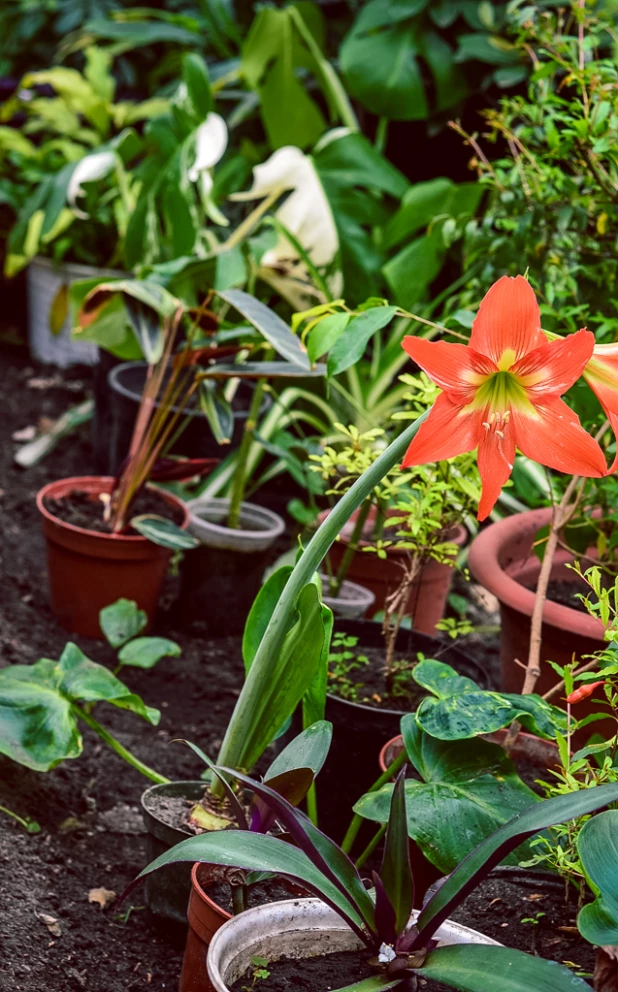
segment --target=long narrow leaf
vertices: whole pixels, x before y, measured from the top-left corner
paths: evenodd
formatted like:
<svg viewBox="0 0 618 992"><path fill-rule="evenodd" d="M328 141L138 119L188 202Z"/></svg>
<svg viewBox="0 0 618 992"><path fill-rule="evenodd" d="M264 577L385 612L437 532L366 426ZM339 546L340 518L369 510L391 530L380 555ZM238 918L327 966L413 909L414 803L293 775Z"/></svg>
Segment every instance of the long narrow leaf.
<svg viewBox="0 0 618 992"><path fill-rule="evenodd" d="M273 311L249 294L241 290L232 289L225 291L218 291L217 295L231 305L255 327L283 358L292 363L307 370L312 367L304 347L298 337L294 335L286 323Z"/></svg>
<svg viewBox="0 0 618 992"><path fill-rule="evenodd" d="M295 842L307 855L313 863L339 890L344 896L352 901L369 929L373 930L375 913L373 903L354 864L341 849L306 817L266 784L257 782L239 772L232 769L219 766L221 771L235 776L238 780L254 790L270 805L282 826L288 831Z"/></svg>
<svg viewBox="0 0 618 992"><path fill-rule="evenodd" d="M478 944L460 944L437 948L429 953L422 968L416 972L425 979L442 983L461 992L485 992L492 987L504 992L590 992L590 986L563 965L508 948Z"/></svg>
<svg viewBox="0 0 618 992"><path fill-rule="evenodd" d="M388 990L403 987L401 978L387 979L380 975L376 975L339 990L337 992L385 992Z"/></svg>
<svg viewBox="0 0 618 992"><path fill-rule="evenodd" d="M125 898L142 878L161 867L179 862L200 862L225 866L233 866L254 871L267 871L287 876L300 882L330 905L365 943L369 942L362 919L352 901L339 890L311 861L303 851L284 841L270 835L253 833L249 831L223 830L205 833L183 841L166 851L148 865L127 888L120 899Z"/></svg>
<svg viewBox="0 0 618 992"><path fill-rule="evenodd" d="M380 876L387 897L395 912L396 934L402 934L408 922L413 904L414 891L409 851L409 840L407 826L405 786L405 765L397 777L392 797ZM376 906L376 924L379 935L383 940L380 924L380 917Z"/></svg>
<svg viewBox="0 0 618 992"><path fill-rule="evenodd" d="M215 764L205 753L201 748L189 741L184 739L177 739L171 743L182 743L188 746L207 766L213 773L221 783L235 816L239 829L248 830L249 826L244 810L242 806L225 776L221 774Z"/></svg>
<svg viewBox="0 0 618 992"><path fill-rule="evenodd" d="M419 934L415 943L416 948L424 946L438 927L489 872L505 858L511 851L525 840L547 827L583 816L618 800L618 784L609 784L594 787L565 795L553 797L534 805L518 814L470 853L452 873L422 911L418 922Z"/></svg>

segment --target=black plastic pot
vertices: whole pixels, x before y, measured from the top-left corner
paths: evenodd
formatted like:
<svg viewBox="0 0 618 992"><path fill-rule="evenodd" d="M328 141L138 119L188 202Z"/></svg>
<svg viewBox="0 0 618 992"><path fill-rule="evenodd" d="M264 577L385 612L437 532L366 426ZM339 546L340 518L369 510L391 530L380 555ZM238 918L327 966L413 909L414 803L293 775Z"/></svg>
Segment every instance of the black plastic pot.
<svg viewBox="0 0 618 992"><path fill-rule="evenodd" d="M110 473L115 475L127 454L147 374L147 362L124 362L111 369L108 376L110 395L111 418L109 443ZM253 383L241 382L232 403L234 415L234 428L229 444L219 445L213 435L207 419L201 410L195 406L184 412L183 416L189 415L189 421L172 449L174 454L197 458L223 458L240 443L254 387ZM268 409L271 401L269 397L265 397L261 413Z"/></svg>
<svg viewBox="0 0 618 992"><path fill-rule="evenodd" d="M250 503L241 503L240 529L229 529L226 524L230 500L221 498L213 498L204 505L197 499L189 504L190 516L189 532L200 540L200 546L184 555L181 571L181 590L176 609L177 621L183 626L188 626L196 633L220 636L242 634L249 611L259 591L265 569L276 553L273 549L276 540L284 532L285 522L274 512Z"/></svg>
<svg viewBox="0 0 618 992"><path fill-rule="evenodd" d="M158 814L155 800L162 798L181 798L194 802L202 798L206 787L204 781L173 782L149 787L141 797L142 813L147 832L146 849L148 863L181 841L192 835L189 831L173 827L163 821ZM191 889L191 873L192 863L184 862L165 866L147 876L143 884L145 905L154 914L186 928L187 922L187 907Z"/></svg>
<svg viewBox="0 0 618 992"><path fill-rule="evenodd" d="M95 473L106 476L115 474L116 466L112 464L111 449L112 421L112 392L108 381L110 372L122 363L121 359L100 348L99 353L99 361L93 368L94 413L91 436L92 440Z"/></svg>
<svg viewBox="0 0 618 992"><path fill-rule="evenodd" d="M327 760L316 781L320 828L337 841L341 841L351 819L353 805L361 797L380 775L378 756L383 745L400 732L399 727L401 718L407 710L380 709L344 700L329 694L326 703L326 719L333 723L333 739ZM397 652L408 653L414 658L419 650L427 657L440 660L452 666L460 674L471 678L484 688L488 685L486 673L476 661L451 644L413 630L399 631L396 646ZM358 638L357 649L385 647L380 623L363 620L345 620L337 623L337 629ZM362 838L368 839L367 829L363 831Z"/></svg>

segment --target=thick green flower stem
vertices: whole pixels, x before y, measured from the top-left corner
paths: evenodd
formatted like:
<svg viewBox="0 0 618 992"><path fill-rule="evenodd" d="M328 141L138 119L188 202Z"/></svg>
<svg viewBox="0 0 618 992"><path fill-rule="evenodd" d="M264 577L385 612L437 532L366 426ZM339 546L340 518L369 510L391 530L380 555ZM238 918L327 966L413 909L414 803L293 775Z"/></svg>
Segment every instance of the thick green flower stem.
<svg viewBox="0 0 618 992"><path fill-rule="evenodd" d="M253 441L266 382L266 378L260 378L256 383L244 428L243 436L238 450L237 463L234 475L228 518L228 528L233 529L238 529L240 525L241 507L246 485L246 464Z"/></svg>
<svg viewBox="0 0 618 992"><path fill-rule="evenodd" d="M402 751L386 769L382 775L377 779L368 791L370 793L376 792L384 785L393 780L396 775L409 759L405 747ZM343 841L341 847L344 852L349 854L352 847L364 820L359 814L355 814L347 831Z"/></svg>
<svg viewBox="0 0 618 992"><path fill-rule="evenodd" d="M249 731L264 708L263 687L268 680L278 657L295 612L298 598L303 588L308 584L343 527L384 476L401 460L428 412L405 429L354 484L333 509L315 533L293 570L274 610L260 644L229 723L218 758L218 764L236 768L246 767L244 757L250 744ZM219 794L219 788L214 786L213 791Z"/></svg>
<svg viewBox="0 0 618 992"><path fill-rule="evenodd" d="M80 706L74 703L72 708L76 715L80 718L119 756L148 779L157 784L167 784L171 781L142 762L128 750L111 734Z"/></svg>
<svg viewBox="0 0 618 992"><path fill-rule="evenodd" d="M355 866L359 869L362 867L378 846L385 834L387 829L387 824L382 824L376 831L373 837L359 857L355 860Z"/></svg>
<svg viewBox="0 0 618 992"><path fill-rule="evenodd" d="M343 555L340 565L335 577L329 582L329 590L330 594L336 597L339 595L343 582L347 576L350 567L355 554L356 554L371 507L371 499L367 498L362 505L359 511L350 540Z"/></svg>

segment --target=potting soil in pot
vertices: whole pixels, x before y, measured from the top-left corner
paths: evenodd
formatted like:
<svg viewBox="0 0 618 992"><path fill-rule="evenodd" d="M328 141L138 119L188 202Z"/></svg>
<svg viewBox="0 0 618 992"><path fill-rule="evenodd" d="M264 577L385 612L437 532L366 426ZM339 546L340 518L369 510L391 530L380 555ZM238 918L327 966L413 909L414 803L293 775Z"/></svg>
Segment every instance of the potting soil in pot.
<svg viewBox="0 0 618 992"><path fill-rule="evenodd" d="M330 661L328 691L340 698L378 708L399 709L406 711L416 709L428 692L414 681L412 671L417 663L417 658L414 652L406 654L396 652L394 657L393 676L387 685L385 666L385 650L378 648L363 648L359 645L350 649L354 656L351 662ZM335 647L331 653L337 655L342 649Z"/></svg>
<svg viewBox="0 0 618 992"><path fill-rule="evenodd" d="M75 490L61 499L46 497L45 506L48 511L62 521L87 530L105 533L110 533L110 526L103 518L104 502L97 498L93 499L91 494ZM137 496L131 505L130 516L153 514L167 518L178 524L182 523L183 515L180 508L170 505L161 494L152 489L144 488ZM128 528L126 534L138 534L133 528Z"/></svg>

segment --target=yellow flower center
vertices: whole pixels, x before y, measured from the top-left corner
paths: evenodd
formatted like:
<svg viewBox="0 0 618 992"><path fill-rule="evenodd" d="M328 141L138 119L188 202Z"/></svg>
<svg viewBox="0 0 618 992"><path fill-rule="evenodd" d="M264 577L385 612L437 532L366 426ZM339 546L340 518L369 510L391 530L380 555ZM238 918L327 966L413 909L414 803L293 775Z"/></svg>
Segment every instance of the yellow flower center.
<svg viewBox="0 0 618 992"><path fill-rule="evenodd" d="M502 425L507 423L513 408L519 412L527 415L536 417L536 411L528 396L527 391L520 377L508 371L502 370L484 377L484 381L480 384L471 403L464 408L463 413L483 409L485 418L484 422L487 428L493 426L498 432Z"/></svg>

